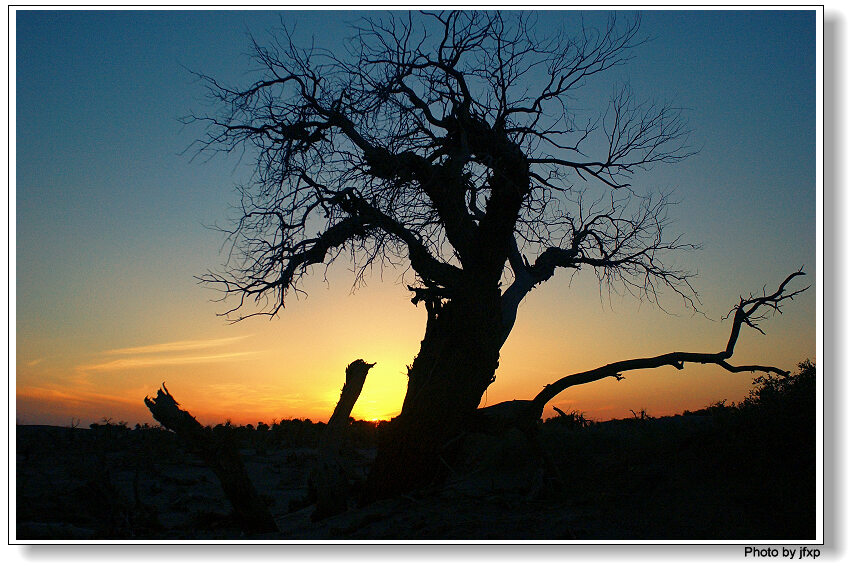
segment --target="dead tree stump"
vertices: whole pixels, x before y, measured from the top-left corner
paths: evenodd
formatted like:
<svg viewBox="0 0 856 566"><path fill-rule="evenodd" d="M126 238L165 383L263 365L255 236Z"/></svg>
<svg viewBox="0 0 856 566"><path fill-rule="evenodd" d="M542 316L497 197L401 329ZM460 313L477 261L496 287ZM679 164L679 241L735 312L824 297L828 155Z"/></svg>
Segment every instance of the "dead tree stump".
<svg viewBox="0 0 856 566"><path fill-rule="evenodd" d="M308 491L309 501L316 501L316 508L312 515L312 520L319 520L346 511L348 504L348 478L350 474L347 463L341 455L349 422L350 414L360 394L369 370L376 364L357 359L346 367L346 380L339 400L320 438L316 463L310 472Z"/></svg>
<svg viewBox="0 0 856 566"><path fill-rule="evenodd" d="M216 435L213 431L202 426L190 413L179 408L178 404L163 385L154 399L146 397L145 402L155 419L168 429L176 433L190 451L200 456L216 475L242 529L248 532L258 534L271 533L279 530L267 506L256 491L250 480L233 438L226 435Z"/></svg>

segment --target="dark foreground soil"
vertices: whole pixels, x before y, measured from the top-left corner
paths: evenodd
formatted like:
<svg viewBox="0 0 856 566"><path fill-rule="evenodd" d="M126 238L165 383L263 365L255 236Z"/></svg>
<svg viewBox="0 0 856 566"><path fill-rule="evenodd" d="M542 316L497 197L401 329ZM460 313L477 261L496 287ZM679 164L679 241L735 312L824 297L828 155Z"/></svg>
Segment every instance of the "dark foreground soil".
<svg viewBox="0 0 856 566"><path fill-rule="evenodd" d="M357 508L354 503L349 512L314 523L310 518L312 508L288 504L305 497L308 471L314 460L318 424L300 438L275 430L241 430L241 453L256 488L269 504L280 533L253 537L236 528L216 476L199 460L187 453L170 432L160 429L131 430L114 425L85 429L18 425L16 441L16 540L212 540L216 539L361 540L810 540L815 539L815 469L814 424L751 417L722 406L716 411L657 419L638 418L582 426L567 419L554 419L542 424L534 441L514 430L499 437L473 434L461 439L445 482L426 491ZM349 456L357 490L374 454L371 434L355 437Z"/></svg>

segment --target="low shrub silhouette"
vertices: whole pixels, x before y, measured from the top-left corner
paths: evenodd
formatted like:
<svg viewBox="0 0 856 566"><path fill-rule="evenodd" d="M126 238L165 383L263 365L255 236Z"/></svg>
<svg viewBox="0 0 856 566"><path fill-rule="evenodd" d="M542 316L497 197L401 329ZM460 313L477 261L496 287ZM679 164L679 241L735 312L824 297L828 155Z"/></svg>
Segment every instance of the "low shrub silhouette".
<svg viewBox="0 0 856 566"><path fill-rule="evenodd" d="M745 467L746 475L752 478L744 493L745 497L759 508L778 509L778 513L772 515L767 519L778 532L793 533L794 537L805 536L810 521L812 534L816 504L816 366L808 360L799 364L799 371L785 377L761 376L754 380L755 387L750 394L739 406L737 432L745 448L744 455L734 454L735 460Z"/></svg>
<svg viewBox="0 0 856 566"><path fill-rule="evenodd" d="M553 410L559 414L555 417L545 419L544 424L548 426L555 425L571 430L585 428L593 424L594 421L586 418L584 412L574 409L567 413L554 406Z"/></svg>
<svg viewBox="0 0 856 566"><path fill-rule="evenodd" d="M816 388L816 366L811 361L807 360L798 364L799 371L786 376L779 376L766 374L756 378L752 381L755 386L746 399L740 404L740 408L749 411L764 411L771 412L779 417L789 414L795 417L803 417L815 414Z"/></svg>

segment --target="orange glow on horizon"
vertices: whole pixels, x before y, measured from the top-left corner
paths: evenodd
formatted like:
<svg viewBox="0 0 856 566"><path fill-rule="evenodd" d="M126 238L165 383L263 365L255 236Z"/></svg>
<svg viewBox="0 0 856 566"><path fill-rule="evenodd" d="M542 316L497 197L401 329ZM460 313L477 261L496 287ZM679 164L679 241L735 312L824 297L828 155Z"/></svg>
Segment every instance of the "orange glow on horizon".
<svg viewBox="0 0 856 566"><path fill-rule="evenodd" d="M346 365L358 357L376 363L351 414L356 420L388 420L399 413L407 384L406 367L417 353L424 328L424 311L413 307L401 286L381 280L353 295L341 292L347 279L331 277L331 289L316 291L316 298L295 302L282 320L252 319L205 338L203 333L170 333L171 339L141 343L111 344L108 340L98 351L53 357L19 339L16 365L17 418L19 423L68 425L74 418L95 423L106 417L133 423L154 422L142 401L144 397L154 395L163 381L179 403L205 425L229 421L238 424L268 423L294 418L326 422L339 398ZM573 372L590 369L619 359L660 354L671 350L710 351L721 347L729 323L694 317L668 317L652 309L643 312L635 301L605 309L601 304L586 302L562 284L546 283L522 305L515 328L501 353L496 382L490 386L482 400L482 406L512 399L531 399L545 385ZM589 419L625 418L644 408L649 415L662 416L698 409L721 400L740 402L751 389L752 374L731 374L719 367L688 365L682 372L670 367L628 373L620 382L610 378L564 391L545 406L544 418L556 415L552 407L583 412ZM790 369L803 359L814 358L814 325L789 326L786 316L772 321L766 336L747 332L741 335L734 362L766 362ZM804 312L812 312L812 297L805 296Z"/></svg>

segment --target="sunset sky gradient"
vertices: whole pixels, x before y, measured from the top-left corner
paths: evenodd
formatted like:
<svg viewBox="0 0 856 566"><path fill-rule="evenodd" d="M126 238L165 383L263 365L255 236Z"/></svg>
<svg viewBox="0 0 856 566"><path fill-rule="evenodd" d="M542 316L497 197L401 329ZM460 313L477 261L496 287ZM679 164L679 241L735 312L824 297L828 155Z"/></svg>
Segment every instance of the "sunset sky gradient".
<svg viewBox="0 0 856 566"><path fill-rule="evenodd" d="M21 424L87 424L105 417L136 423L154 421L142 401L162 384L202 422L254 423L295 417L327 420L337 399L347 363L359 357L375 363L353 414L366 419L390 418L399 411L406 384L406 368L418 351L425 321L424 309L413 306L396 270L376 271L356 290L344 256L327 271L318 268L303 281L307 296L293 296L278 319L258 317L234 325L215 315L225 309L219 294L198 284L194 278L223 263L222 235L208 227L226 223L238 184L248 181L251 160L226 155L204 160L184 151L201 133L197 126L183 126L178 118L207 108L204 89L188 68L236 83L253 80L247 58L248 32L261 39L282 20L295 28L295 41L339 48L351 22L365 12L83 11L17 10L12 19L14 78L13 217L16 421ZM596 116L615 84L629 83L640 98L667 99L684 108L698 154L677 164L660 166L633 181L640 190L672 190L679 203L671 209L672 232L704 246L699 251L671 256L679 266L694 272L705 316L690 313L673 297L662 295L669 313L628 296L603 294L591 272L559 273L525 299L484 403L533 397L546 384L568 374L625 358L660 354L676 350L714 352L724 349L731 323L722 320L741 295L773 289L790 273L804 265L803 285L813 286L764 325L765 335L744 328L733 361L793 368L804 358L816 360L816 302L821 282L817 272L816 203L818 193L816 39L819 14L812 11L642 11L642 34L650 37L630 62L592 85L576 103ZM730 374L717 367L689 366L681 372L670 367L628 373L625 380L609 379L565 391L547 406L583 411L590 419L624 418L644 407L650 415L672 414L723 400L740 401L751 388L752 374ZM556 11L541 16L541 26L578 26L580 13ZM603 14L585 14L586 23L596 23Z"/></svg>

